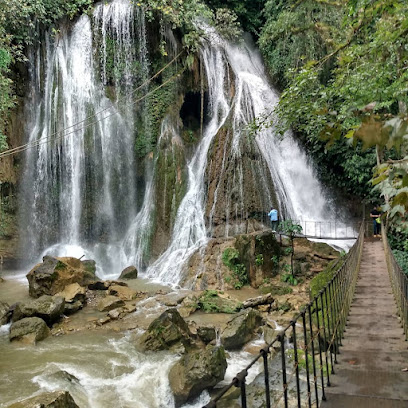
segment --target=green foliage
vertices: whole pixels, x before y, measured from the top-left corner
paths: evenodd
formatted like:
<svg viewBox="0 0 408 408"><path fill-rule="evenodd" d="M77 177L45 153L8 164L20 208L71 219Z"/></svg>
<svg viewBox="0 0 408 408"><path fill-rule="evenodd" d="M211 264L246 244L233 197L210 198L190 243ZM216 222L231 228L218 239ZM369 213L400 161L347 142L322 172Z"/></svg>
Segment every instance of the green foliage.
<svg viewBox="0 0 408 408"><path fill-rule="evenodd" d="M271 293L272 296L277 296L290 294L294 291L293 290L290 286L264 286L262 287L261 288L261 293L264 294Z"/></svg>
<svg viewBox="0 0 408 408"><path fill-rule="evenodd" d="M237 16L240 23L244 31L249 32L257 36L259 35L259 31L262 25L264 20L263 15L263 10L266 0L230 0L226 1L218 0L206 0L206 3L214 10L222 8L227 8L233 12Z"/></svg>
<svg viewBox="0 0 408 408"><path fill-rule="evenodd" d="M5 128L9 110L14 106L15 100L13 85L10 75L10 69L13 63L17 61L25 62L25 57L23 51L25 46L35 44L39 39L39 31L38 29L41 25L49 27L62 17L67 16L71 18L78 13L89 10L93 3L93 0L71 0L68 2L64 0L30 0L26 1L16 0L0 0L0 152L8 148L5 132Z"/></svg>
<svg viewBox="0 0 408 408"><path fill-rule="evenodd" d="M283 3L271 0L267 6L274 10L274 15L270 17L261 37L260 43L273 74L278 76L285 88L274 118L261 118L261 124L267 125L272 119L281 133L290 128L312 140L318 138L326 142L326 149L344 137L352 145L366 149L376 145L380 162L386 160L375 171L373 182L376 186L369 199L376 193L384 197L388 221L402 230L408 228L405 215L408 209L408 147L408 119L407 115L408 95L408 77L406 67L408 55L408 3L395 0L385 2L381 0L368 1L354 0L341 3L308 1ZM304 58L290 57L287 64L286 55L291 56L292 48L285 50L286 43L296 51L301 48L293 37L300 31L304 35L305 43L309 45L305 28L315 30L323 22L334 17L335 21L319 33L325 41L325 47L320 45L318 50L303 53ZM361 185L365 182L370 172L368 158L355 157L347 162L348 176ZM310 19L306 14L307 7L313 7L313 27L304 27ZM287 50L280 54L280 60L269 53ZM356 163L364 174L359 177L359 172L352 167ZM331 6L336 6L336 11L328 11ZM371 168L377 163L373 159ZM359 187L359 194L365 190ZM388 157L384 157L386 148Z"/></svg>
<svg viewBox="0 0 408 408"><path fill-rule="evenodd" d="M332 260L327 266L324 271L321 272L310 281L310 288L309 286L310 294L310 299L314 299L317 295L329 282L333 278L334 274L338 268L342 265L336 260Z"/></svg>
<svg viewBox="0 0 408 408"><path fill-rule="evenodd" d="M264 259L263 254L258 254L257 256L256 254L255 260L255 264L258 266L262 266L264 263Z"/></svg>
<svg viewBox="0 0 408 408"><path fill-rule="evenodd" d="M228 248L223 251L222 256L222 260L224 265L228 267L231 270L236 281L234 284L235 289L241 289L244 285L249 283L248 275L247 270L244 264L240 262L239 253L235 248Z"/></svg>
<svg viewBox="0 0 408 408"><path fill-rule="evenodd" d="M213 15L210 9L204 3L199 0L142 0L134 2L137 6L142 7L148 20L153 20L157 17L161 24L169 24L174 29L179 29L183 35L183 44L189 52L194 52L198 49L200 38L200 32L195 23L198 17L209 21L213 21ZM164 46L162 46L162 53L164 50Z"/></svg>
<svg viewBox="0 0 408 408"><path fill-rule="evenodd" d="M241 28L236 15L234 12L226 8L220 8L216 10L215 19L215 23L218 33L224 37L230 40L237 40L242 34Z"/></svg>
<svg viewBox="0 0 408 408"><path fill-rule="evenodd" d="M393 250L394 257L398 264L399 265L406 275L408 275L408 252L407 250L403 251L397 250Z"/></svg>
<svg viewBox="0 0 408 408"><path fill-rule="evenodd" d="M305 0L300 2L295 0L284 1L280 0L270 0L266 2L264 13L267 17L265 24L262 28L259 43L260 47L273 78L278 85L285 87L289 80L291 70L301 68L308 60L318 60L331 50L342 37L341 20L345 11L327 2L317 2L313 0Z"/></svg>
<svg viewBox="0 0 408 408"><path fill-rule="evenodd" d="M299 282L295 275L290 273L286 274L284 274L281 276L281 280L284 282L288 283L292 286L296 286Z"/></svg>
<svg viewBox="0 0 408 408"><path fill-rule="evenodd" d="M219 295L223 293L215 290L207 290L199 297L197 307L207 313L227 313L231 314L237 312L242 308L242 304L237 302L226 299L221 299Z"/></svg>

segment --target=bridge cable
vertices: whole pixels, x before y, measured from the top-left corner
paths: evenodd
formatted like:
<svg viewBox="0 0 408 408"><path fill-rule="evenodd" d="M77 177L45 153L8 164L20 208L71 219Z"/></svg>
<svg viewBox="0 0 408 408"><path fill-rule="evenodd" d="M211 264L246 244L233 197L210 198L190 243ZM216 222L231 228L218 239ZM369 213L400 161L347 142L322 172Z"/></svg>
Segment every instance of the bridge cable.
<svg viewBox="0 0 408 408"><path fill-rule="evenodd" d="M118 113L118 110L102 118L77 129L75 129L67 133L64 132L72 128L82 124L88 120L96 117L100 114L115 107L113 104L87 117L82 120L63 129L57 131L42 139L38 139L5 151L0 154L0 158L6 157L23 152L29 149L54 140L59 140L71 134L89 127ZM131 92L130 95L134 94L142 88L152 81L171 65L185 52L183 50L175 56L171 61ZM132 101L130 105L134 105L164 86L179 75L185 70L183 69L171 77L160 85L134 101ZM64 133L58 137L52 137L62 133Z"/></svg>

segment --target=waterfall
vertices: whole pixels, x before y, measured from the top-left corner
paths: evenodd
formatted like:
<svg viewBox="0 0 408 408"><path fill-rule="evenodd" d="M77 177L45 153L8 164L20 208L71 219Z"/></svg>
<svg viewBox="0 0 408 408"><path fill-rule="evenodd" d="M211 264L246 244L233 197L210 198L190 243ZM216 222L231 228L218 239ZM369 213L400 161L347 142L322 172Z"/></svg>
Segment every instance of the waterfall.
<svg viewBox="0 0 408 408"><path fill-rule="evenodd" d="M243 143L248 136L247 126L258 116L271 113L279 100L278 93L270 86L260 55L246 43L234 45L221 38L213 28L202 24L206 39L202 42L201 55L208 83L209 97L209 121L205 127L203 137L188 165L188 190L178 210L170 245L167 249L147 270L147 276L159 281L177 285L183 277L183 267L192 254L207 243L210 237L211 225L205 226L205 206L206 194L204 178L210 146L215 137L228 118L232 118L233 130L230 157L240 157L245 147ZM301 150L289 131L281 140L272 127L261 131L255 138L255 143L268 168L275 187L280 208L284 210L288 217L297 220L331 220L334 214L327 203L327 199L306 156ZM242 177L239 165L234 178L238 189L242 189ZM216 190L212 213L215 206L226 206L230 203L217 202ZM259 181L261 187L267 190L267 179ZM229 234L227 221L225 236ZM235 92L231 95L232 81Z"/></svg>
<svg viewBox="0 0 408 408"><path fill-rule="evenodd" d="M31 73L34 92L29 97L30 108L34 110L29 125L29 142L40 141L39 149L29 149L26 156L22 190L22 209L24 230L28 232L23 240L23 249L29 258L36 258L42 252L62 256L91 256L106 271L111 271L109 252L115 252L114 246L119 244L136 214L136 194L133 115L131 86L146 79L148 71L144 14L128 0L116 0L108 4L97 4L92 17L82 15L71 29L67 28L55 37L47 36L45 47L32 52ZM95 43L99 45L95 54ZM114 86L116 96L111 92Z"/></svg>
<svg viewBox="0 0 408 408"><path fill-rule="evenodd" d="M81 16L73 25L62 25L60 34L46 36L44 45L30 53L32 90L27 100L28 112L28 142L39 142L39 148L27 151L23 175L21 208L24 252L31 262L41 255L88 257L96 260L99 274L102 278L117 277L123 268L133 263L146 277L177 286L183 278L183 267L194 252L203 251L210 237L225 237L245 232L250 211L265 212L272 203L290 218L298 220L331 220L334 216L310 163L289 132L281 141L272 128L264 129L256 136L248 135L247 127L255 118L271 111L278 101L278 93L270 86L260 55L246 42L232 44L219 36L213 28L200 24L205 33L200 51L207 82L208 98L207 114L201 139L193 149L184 149L180 127L172 114L163 119L155 155L146 156L142 165L135 157L135 141L140 130L149 144L153 134L145 101L135 107L136 98L148 91L149 63L144 11L127 0L115 0L96 5L92 16ZM171 236L165 250L154 260L150 251L153 236L157 231L158 192L157 187L157 166L160 149L170 140L183 150L187 186L171 204L170 230ZM219 165L210 190L208 183L211 155L217 148L222 133L224 137ZM177 48L177 42L170 32L166 32L173 53Z"/></svg>

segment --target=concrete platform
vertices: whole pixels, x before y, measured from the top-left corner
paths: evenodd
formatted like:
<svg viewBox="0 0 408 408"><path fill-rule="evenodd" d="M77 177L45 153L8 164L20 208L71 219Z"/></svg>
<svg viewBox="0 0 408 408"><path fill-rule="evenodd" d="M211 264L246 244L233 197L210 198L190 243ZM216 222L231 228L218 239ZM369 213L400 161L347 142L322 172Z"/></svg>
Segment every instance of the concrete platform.
<svg viewBox="0 0 408 408"><path fill-rule="evenodd" d="M403 371L408 365L408 343L404 338L404 334L399 321L386 266L384 250L381 241L364 242L362 262L353 303L350 312L346 329L338 357L339 364L334 367L337 374L331 376L331 386L326 388L326 401L322 401L321 406L327 408L408 408L408 372Z"/></svg>

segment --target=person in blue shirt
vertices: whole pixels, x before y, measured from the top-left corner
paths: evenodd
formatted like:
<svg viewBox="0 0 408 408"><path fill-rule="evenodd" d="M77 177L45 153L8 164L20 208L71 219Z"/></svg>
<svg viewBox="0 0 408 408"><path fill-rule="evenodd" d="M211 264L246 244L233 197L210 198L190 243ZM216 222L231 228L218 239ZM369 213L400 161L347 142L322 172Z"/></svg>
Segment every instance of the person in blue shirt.
<svg viewBox="0 0 408 408"><path fill-rule="evenodd" d="M278 211L272 207L271 208L271 209L269 213L268 212L268 216L270 219L273 233L274 232L276 232L278 225Z"/></svg>

